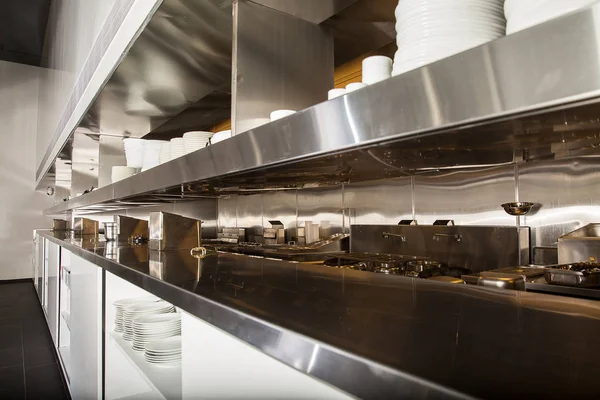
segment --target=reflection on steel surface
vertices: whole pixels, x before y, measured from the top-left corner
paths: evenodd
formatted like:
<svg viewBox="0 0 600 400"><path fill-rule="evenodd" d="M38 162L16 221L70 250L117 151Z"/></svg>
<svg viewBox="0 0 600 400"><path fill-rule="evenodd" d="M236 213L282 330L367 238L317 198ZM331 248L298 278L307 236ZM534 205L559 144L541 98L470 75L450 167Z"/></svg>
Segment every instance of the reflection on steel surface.
<svg viewBox="0 0 600 400"><path fill-rule="evenodd" d="M536 398L593 398L600 390L600 380L591 372L600 368L596 355L600 350L600 343L596 338L600 325L600 302L466 285L458 285L401 277L224 254L210 254L201 261L201 275L192 269L198 260L186 253L193 261L189 270L179 261L163 264L162 279L149 275L149 262L140 262L128 250L130 246L121 247L119 261L111 261L104 258L105 249L87 244L82 248L60 240L61 236L43 233L46 237L114 274L139 286L246 342L287 365L327 382L360 398L409 398L424 399L461 397L455 390L482 398L507 398L523 393Z"/></svg>

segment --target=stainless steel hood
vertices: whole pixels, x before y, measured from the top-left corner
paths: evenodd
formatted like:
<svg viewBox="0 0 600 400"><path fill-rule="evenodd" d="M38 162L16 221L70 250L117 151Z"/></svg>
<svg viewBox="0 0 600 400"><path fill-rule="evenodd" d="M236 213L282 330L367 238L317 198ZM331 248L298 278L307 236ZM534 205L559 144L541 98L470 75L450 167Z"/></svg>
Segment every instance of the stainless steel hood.
<svg viewBox="0 0 600 400"><path fill-rule="evenodd" d="M478 167L512 162L516 159L530 161L567 155L595 153L599 144L600 40L596 33L600 28L600 4L587 9L501 39L333 100L316 105L289 117L260 127L109 186L58 205L47 211L49 215L72 209L107 205L119 207L119 201L135 202L183 200L196 197L300 187L383 178L426 172L434 169Z"/></svg>

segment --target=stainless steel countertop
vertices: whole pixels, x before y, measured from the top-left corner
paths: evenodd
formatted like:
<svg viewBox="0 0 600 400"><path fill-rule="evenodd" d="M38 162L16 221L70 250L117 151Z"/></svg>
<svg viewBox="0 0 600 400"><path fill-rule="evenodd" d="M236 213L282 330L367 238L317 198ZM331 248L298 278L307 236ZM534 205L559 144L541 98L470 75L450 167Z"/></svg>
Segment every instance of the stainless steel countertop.
<svg viewBox="0 0 600 400"><path fill-rule="evenodd" d="M40 231L42 236L110 272L164 299L244 341L287 365L331 384L360 398L459 398L469 396L488 398L510 398L524 394L536 398L584 398L594 396L600 391L600 382L592 372L600 368L599 360L600 302L534 293L484 288L468 285L453 285L436 282L222 253L211 253L199 262L187 252L149 253L146 246L96 244L65 240L63 235Z"/></svg>

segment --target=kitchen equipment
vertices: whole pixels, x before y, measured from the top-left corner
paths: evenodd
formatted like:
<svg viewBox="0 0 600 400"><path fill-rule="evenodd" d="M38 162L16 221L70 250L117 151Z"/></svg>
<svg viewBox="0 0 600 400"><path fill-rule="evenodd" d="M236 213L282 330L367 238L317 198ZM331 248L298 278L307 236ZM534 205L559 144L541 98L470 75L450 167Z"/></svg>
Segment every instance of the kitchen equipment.
<svg viewBox="0 0 600 400"><path fill-rule="evenodd" d="M78 238L84 236L97 236L99 232L99 222L91 219L80 217L75 217L73 225L73 237Z"/></svg>
<svg viewBox="0 0 600 400"><path fill-rule="evenodd" d="M558 285L581 287L585 288L590 287L600 287L600 263L574 263L572 264L567 264L544 267L544 277L547 283Z"/></svg>
<svg viewBox="0 0 600 400"><path fill-rule="evenodd" d="M376 83L382 81L391 77L392 67L392 59L388 57L384 56L371 56L363 59L362 64L362 82L368 85Z"/></svg>
<svg viewBox="0 0 600 400"><path fill-rule="evenodd" d="M305 224L304 231L306 245L320 240L320 228L319 224L312 223L311 221L305 221Z"/></svg>
<svg viewBox="0 0 600 400"><path fill-rule="evenodd" d="M118 241L118 225L114 222L105 222L103 223L104 227L104 235L106 240L109 241Z"/></svg>
<svg viewBox="0 0 600 400"><path fill-rule="evenodd" d="M279 110L276 110L270 113L270 120L271 122L284 118L288 116L296 113L296 111L294 110L283 109Z"/></svg>
<svg viewBox="0 0 600 400"><path fill-rule="evenodd" d="M519 216L528 214L531 210L535 203L527 202L511 202L509 203L505 203L501 205L507 214L514 216Z"/></svg>
<svg viewBox="0 0 600 400"><path fill-rule="evenodd" d="M433 276L426 279L436 281L454 284L466 284L466 282L462 279L450 276Z"/></svg>
<svg viewBox="0 0 600 400"><path fill-rule="evenodd" d="M329 100L342 96L346 94L346 89L340 88L335 88L337 89L332 89L328 91L328 100Z"/></svg>
<svg viewBox="0 0 600 400"><path fill-rule="evenodd" d="M148 221L143 220L127 216L119 215L114 215L114 221L117 226L117 231L121 240L126 241L133 241L133 237L134 238L140 237L148 239L149 235Z"/></svg>
<svg viewBox="0 0 600 400"><path fill-rule="evenodd" d="M505 274L514 275L518 275L524 277L525 283L534 281L535 279L544 275L544 271L543 267L535 266L513 266L511 267L506 267L494 269L478 273L473 274L469 273L461 275L461 278L470 284L478 284L478 281L482 274L487 273Z"/></svg>
<svg viewBox="0 0 600 400"><path fill-rule="evenodd" d="M486 271L481 273L478 279L477 284L478 286L482 286L496 288L518 290L525 291L525 277L522 275L511 273L506 273Z"/></svg>
<svg viewBox="0 0 600 400"><path fill-rule="evenodd" d="M411 272L415 272L419 273L430 269L439 268L443 265L440 262L432 260L415 260L409 261L406 265L406 270Z"/></svg>
<svg viewBox="0 0 600 400"><path fill-rule="evenodd" d="M558 238L558 264L564 264L600 260L600 223L591 223L566 234Z"/></svg>
<svg viewBox="0 0 600 400"><path fill-rule="evenodd" d="M69 231L70 229L70 221L58 219L53 219L53 231Z"/></svg>
<svg viewBox="0 0 600 400"><path fill-rule="evenodd" d="M273 220L269 222L272 228L264 228L263 235L266 244L285 244L285 231L283 223L281 221Z"/></svg>
<svg viewBox="0 0 600 400"><path fill-rule="evenodd" d="M149 249L154 250L164 251L171 250L190 249L201 245L201 221L165 212L150 212L149 225Z"/></svg>

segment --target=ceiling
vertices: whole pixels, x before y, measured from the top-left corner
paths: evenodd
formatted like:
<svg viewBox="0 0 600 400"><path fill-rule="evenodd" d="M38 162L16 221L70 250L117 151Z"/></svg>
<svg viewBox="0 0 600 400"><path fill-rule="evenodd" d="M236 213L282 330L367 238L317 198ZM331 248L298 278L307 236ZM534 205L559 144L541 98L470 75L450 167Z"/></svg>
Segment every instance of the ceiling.
<svg viewBox="0 0 600 400"><path fill-rule="evenodd" d="M48 18L51 0L0 0L0 60L37 66L42 66L42 56L45 34Z"/></svg>

